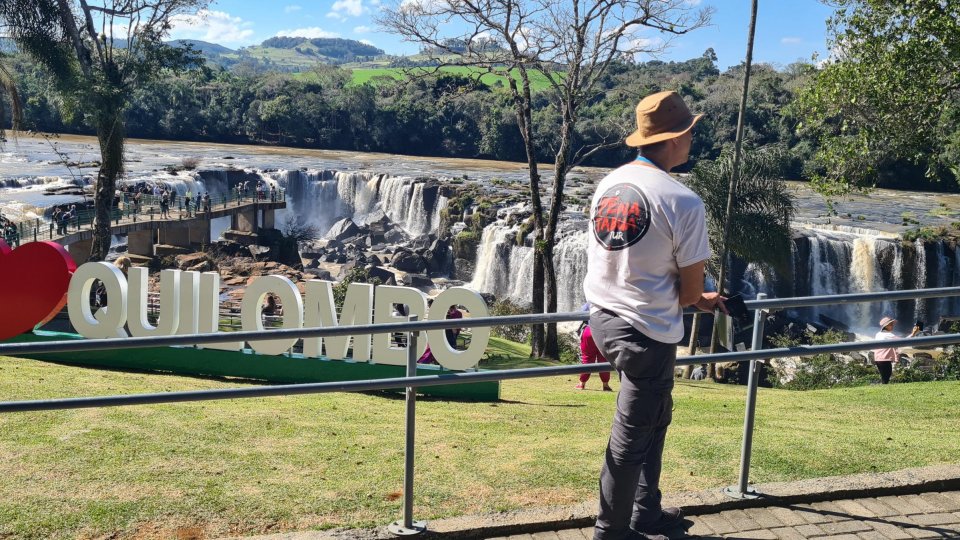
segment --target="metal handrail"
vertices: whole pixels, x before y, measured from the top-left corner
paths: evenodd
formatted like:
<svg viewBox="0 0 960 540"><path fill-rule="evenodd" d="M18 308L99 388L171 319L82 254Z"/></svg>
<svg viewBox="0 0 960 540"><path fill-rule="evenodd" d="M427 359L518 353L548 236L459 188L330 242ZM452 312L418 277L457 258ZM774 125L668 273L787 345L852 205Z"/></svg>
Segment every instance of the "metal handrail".
<svg viewBox="0 0 960 540"><path fill-rule="evenodd" d="M605 372L614 369L609 363L488 371L473 371L416 377L416 344L418 331L453 328L582 321L590 317L584 312L551 314L538 314L417 322L415 316L408 322L320 328L288 329L117 339L75 340L20 344L0 344L0 355L118 349L168 345L191 345L222 342L226 333L233 340L246 341L267 338L298 338L408 332L406 376L386 379L295 384L161 393L0 402L0 413L88 408L340 392L376 391L406 387L406 421L403 519L390 524L389 530L398 535L411 535L426 531L426 523L413 520L414 441L416 388L432 386ZM960 333L896 339L762 349L765 316L770 310L817 305L955 296L960 296L960 287L809 297L789 299L765 299L763 294L746 304L754 313L752 350L681 358L676 361L677 366L737 361L750 361L744 421L744 431L738 484L724 489L725 493L735 498L750 498L760 496L748 485L754 425L759 361L776 358L857 351L883 347L960 345Z"/></svg>
<svg viewBox="0 0 960 540"><path fill-rule="evenodd" d="M131 394L110 396L0 402L0 413L151 404L230 399L339 392L366 392L408 387L418 388L441 385L459 384L607 372L615 369L609 364L582 364L518 369L460 372L450 372L439 375L427 375L355 381L291 384L147 394ZM866 350L907 345L930 346L960 344L960 334L943 334L945 335L810 346L802 346L739 352L709 354L678 358L675 365L681 366L740 361L745 361ZM245 332L245 334L272 335L274 331ZM131 338L122 340L97 340L127 342L142 338ZM241 333L230 333L231 339ZM461 326L468 319L459 319ZM225 338L220 333L219 342Z"/></svg>
<svg viewBox="0 0 960 540"><path fill-rule="evenodd" d="M122 349L142 347L198 345L222 342L224 333L201 334L113 339L70 340L23 344L0 344L0 355ZM333 337L357 334L370 334L394 332L421 331L463 327L465 323L459 320L438 320L349 326L288 329L230 332L229 337L233 340L253 340L267 338L288 338ZM858 303L886 300L902 300L922 298L960 296L960 287L909 290L884 293L858 293L842 295L827 295L791 298L762 299L744 302L748 310L773 310L818 305ZM471 327L481 327L587 321L590 317L586 311L560 313L481 317L468 319ZM689 313L697 311L689 308L685 312Z"/></svg>
<svg viewBox="0 0 960 540"><path fill-rule="evenodd" d="M57 223L51 220L38 218L15 221L8 219L17 229L16 236L10 240L17 244L22 240L30 239L34 241L49 240L79 231L84 228L92 228L97 211L84 208L78 210L77 214L72 216L66 224ZM139 205L134 205L131 194L125 193L121 195L122 208L118 206L111 207L111 222L118 225L121 220L130 219L135 223L140 218L147 218L151 221L160 220L160 207L161 197L150 194L142 194ZM252 194L231 190L231 195L210 198L210 209L227 208L230 203L236 206L282 202L286 201L287 190L280 188L273 197L268 191L262 199L256 192ZM169 213L177 212L176 217L168 217L162 219L173 220L194 217L205 212L198 197L193 197L189 206L184 206L184 196L177 195L176 206L170 205ZM66 233L61 232L61 225L65 227ZM37 207L42 210L50 207Z"/></svg>

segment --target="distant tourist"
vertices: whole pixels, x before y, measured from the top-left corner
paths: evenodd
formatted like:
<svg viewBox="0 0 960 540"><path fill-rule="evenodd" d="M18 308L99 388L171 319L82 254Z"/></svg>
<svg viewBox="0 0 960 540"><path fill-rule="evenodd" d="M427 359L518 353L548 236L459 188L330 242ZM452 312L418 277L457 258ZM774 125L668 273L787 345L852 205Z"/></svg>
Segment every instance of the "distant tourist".
<svg viewBox="0 0 960 540"><path fill-rule="evenodd" d="M453 349L457 349L457 340L462 328L445 329L445 336L448 343ZM446 314L446 319L463 319L463 313L458 309L456 305L451 305Z"/></svg>
<svg viewBox="0 0 960 540"><path fill-rule="evenodd" d="M277 191L276 186L271 186L270 191L270 198L271 202L276 202L277 200Z"/></svg>
<svg viewBox="0 0 960 540"><path fill-rule="evenodd" d="M593 339L589 325L585 323L582 326L580 333L581 364L602 363L606 363L606 359L603 357ZM613 391L609 385L610 375L610 371L598 373L602 383L602 391ZM579 383L574 387L578 390L584 390L586 383L592 374L584 373L579 376ZM584 305L583 311L589 311L589 303Z"/></svg>
<svg viewBox="0 0 960 540"><path fill-rule="evenodd" d="M874 356L874 363L877 368L881 378L881 384L888 384L892 374L892 364L899 359L899 354L898 349L891 347L873 350ZM875 337L876 340L884 340L897 339L900 337L893 333L893 329L896 319L889 317L883 317L879 323L880 330ZM912 338L921 332L919 325L915 325L912 331L908 337Z"/></svg>
<svg viewBox="0 0 960 540"><path fill-rule="evenodd" d="M168 192L164 189L161 193L160 200L160 215L161 219L169 218L169 196Z"/></svg>
<svg viewBox="0 0 960 540"><path fill-rule="evenodd" d="M277 303L276 297L272 294L267 294L266 300L261 309L261 315L266 323L267 318L282 315L282 309Z"/></svg>
<svg viewBox="0 0 960 540"><path fill-rule="evenodd" d="M114 261L114 265L126 276L132 264L131 259L127 256L120 256Z"/></svg>
<svg viewBox="0 0 960 540"><path fill-rule="evenodd" d="M583 328L580 339L581 364L601 363L606 363L606 359L602 355L595 343L589 325ZM603 391L613 391L609 385L610 375L609 371L599 373ZM579 376L580 382L574 387L578 390L584 390L586 383L590 377L590 373L584 373Z"/></svg>

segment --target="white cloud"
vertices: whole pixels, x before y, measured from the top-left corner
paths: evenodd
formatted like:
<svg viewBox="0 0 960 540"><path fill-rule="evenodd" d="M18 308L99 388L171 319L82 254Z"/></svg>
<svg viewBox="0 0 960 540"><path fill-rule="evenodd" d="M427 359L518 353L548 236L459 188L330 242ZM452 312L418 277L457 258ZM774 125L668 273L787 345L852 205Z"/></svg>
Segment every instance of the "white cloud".
<svg viewBox="0 0 960 540"><path fill-rule="evenodd" d="M631 48L646 50L655 50L663 47L665 43L663 39L659 37L645 38L637 38L630 41Z"/></svg>
<svg viewBox="0 0 960 540"><path fill-rule="evenodd" d="M319 38L336 38L340 37L340 34L324 30L318 27L307 27L305 28L301 28L286 30L282 30L277 32L276 36L281 37L302 37L310 39Z"/></svg>
<svg viewBox="0 0 960 540"><path fill-rule="evenodd" d="M369 8L363 7L363 0L336 0L331 7L331 13L336 13L341 16L348 16L357 17L362 15L366 12L369 12Z"/></svg>
<svg viewBox="0 0 960 540"><path fill-rule="evenodd" d="M366 39L362 39L358 42L366 44L370 46L376 47L376 45L371 41Z"/></svg>
<svg viewBox="0 0 960 540"><path fill-rule="evenodd" d="M172 27L170 33L172 39L197 39L221 44L247 42L254 35L253 23L220 11L203 9L194 14L183 14L172 17Z"/></svg>
<svg viewBox="0 0 960 540"><path fill-rule="evenodd" d="M338 21L346 21L347 17L336 12L330 12L326 13L326 17L329 18L334 19Z"/></svg>
<svg viewBox="0 0 960 540"><path fill-rule="evenodd" d="M353 33L359 34L363 34L371 32L372 30L370 27L366 26L358 26L353 29Z"/></svg>
<svg viewBox="0 0 960 540"><path fill-rule="evenodd" d="M289 14L289 13L293 13L301 10L303 8L299 5L294 5L296 4L292 5L288 5L284 7L284 13Z"/></svg>
<svg viewBox="0 0 960 540"><path fill-rule="evenodd" d="M787 36L789 37L784 37L780 39L781 44L789 44L787 45L799 44L803 42L802 38L798 37L791 37Z"/></svg>

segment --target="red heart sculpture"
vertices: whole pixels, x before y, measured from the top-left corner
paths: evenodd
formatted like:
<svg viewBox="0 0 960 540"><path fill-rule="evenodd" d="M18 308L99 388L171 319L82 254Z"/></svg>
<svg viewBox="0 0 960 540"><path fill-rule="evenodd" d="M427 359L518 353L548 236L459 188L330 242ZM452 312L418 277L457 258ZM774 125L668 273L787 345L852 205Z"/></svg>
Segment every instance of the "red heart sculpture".
<svg viewBox="0 0 960 540"><path fill-rule="evenodd" d="M0 341L26 332L47 321L58 313L66 303L69 284L76 265L64 247L54 242L29 242L12 251L4 241L0 240L0 321Z"/></svg>

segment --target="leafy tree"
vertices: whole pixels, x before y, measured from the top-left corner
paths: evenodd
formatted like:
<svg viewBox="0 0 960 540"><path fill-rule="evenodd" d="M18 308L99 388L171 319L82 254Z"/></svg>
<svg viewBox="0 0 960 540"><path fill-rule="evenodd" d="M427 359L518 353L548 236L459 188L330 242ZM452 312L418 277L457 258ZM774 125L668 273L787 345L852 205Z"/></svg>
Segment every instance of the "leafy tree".
<svg viewBox="0 0 960 540"><path fill-rule="evenodd" d="M572 0L559 3L548 0L463 0L456 2L403 2L385 10L379 21L385 28L421 45L422 50L436 56L432 59L438 66L446 63L474 66L482 70L506 78L529 169L529 190L535 227L534 238L533 312L555 312L557 307L557 285L553 254L567 173L604 147L622 144L623 133L591 146L583 146L580 112L602 93L606 72L611 63L651 50L651 41L640 39L639 32L643 27L668 35L683 34L707 24L711 10L693 7L685 0L604 0L600 1ZM534 113L537 98L532 91L531 76L543 76L549 84L542 97L547 101L543 114L552 118L552 136L546 144L554 164L551 180L547 184L549 206L543 200L537 150L537 118ZM559 357L556 324L532 327L532 356ZM624 129L632 123L624 117L611 119Z"/></svg>
<svg viewBox="0 0 960 540"><path fill-rule="evenodd" d="M104 260L110 247L110 221L118 177L123 171L123 153L126 123L124 115L135 89L163 75L167 69L178 69L193 64L197 59L186 49L170 47L162 42L174 15L205 5L206 0L107 0L94 4L81 0L1 0L0 5L0 22L17 47L49 71L66 117L80 117L95 130L100 147L101 163L95 186L96 217L94 223L95 233L91 253L91 260Z"/></svg>
<svg viewBox="0 0 960 540"><path fill-rule="evenodd" d="M960 3L954 1L928 0L835 0L838 10L828 22L831 54L811 85L799 94L795 113L802 120L801 129L820 143L816 157L825 172L814 179L816 187L827 195L839 195L855 189L874 185L887 174L905 174L938 180L957 179L960 175L957 164L960 153L960 115L956 104L960 98Z"/></svg>

